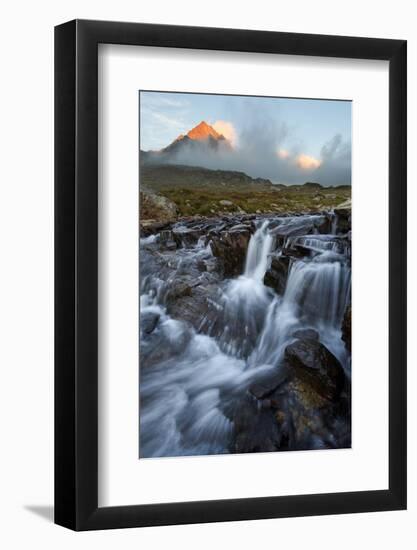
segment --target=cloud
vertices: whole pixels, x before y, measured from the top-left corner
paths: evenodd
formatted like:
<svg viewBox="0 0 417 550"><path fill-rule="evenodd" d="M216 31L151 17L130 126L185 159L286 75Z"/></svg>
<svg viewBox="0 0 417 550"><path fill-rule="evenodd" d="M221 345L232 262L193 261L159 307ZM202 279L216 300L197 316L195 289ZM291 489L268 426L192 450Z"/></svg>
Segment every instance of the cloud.
<svg viewBox="0 0 417 550"><path fill-rule="evenodd" d="M319 148L320 154L315 155L305 151L302 146L286 147L286 143L294 143L296 138L294 131L283 121L269 117L257 110L245 105L245 116L239 127L226 120L219 120L212 126L234 144L233 149L221 146L216 150L210 147L197 149L185 146L168 161L172 163L199 166L211 169L234 170L244 172L252 177L269 178L273 183L292 184L302 184L308 181L314 181L326 186L351 184L351 146L349 142L344 142L340 134L336 134ZM173 117L165 125L165 135L168 127L173 135L157 148L163 148L180 133L185 133L190 126L184 126L184 122ZM154 127L146 129L155 136L161 135L163 120L168 115L164 114L153 118ZM179 131L174 136L174 129Z"/></svg>
<svg viewBox="0 0 417 550"><path fill-rule="evenodd" d="M278 149L277 154L278 158L282 159L284 160L289 158L290 157L290 153L288 150L284 149Z"/></svg>
<svg viewBox="0 0 417 550"><path fill-rule="evenodd" d="M351 184L351 142L344 142L340 134L337 134L322 146L320 154L322 164L315 173L315 177L324 185L330 185Z"/></svg>
<svg viewBox="0 0 417 550"><path fill-rule="evenodd" d="M213 128L219 133L221 134L227 139L234 145L236 145L237 137L237 133L232 123L222 120L218 120L213 124Z"/></svg>
<svg viewBox="0 0 417 550"><path fill-rule="evenodd" d="M312 156L305 154L300 154L296 157L295 162L297 166L297 167L305 171L313 171L320 167L321 165L321 161L317 159Z"/></svg>

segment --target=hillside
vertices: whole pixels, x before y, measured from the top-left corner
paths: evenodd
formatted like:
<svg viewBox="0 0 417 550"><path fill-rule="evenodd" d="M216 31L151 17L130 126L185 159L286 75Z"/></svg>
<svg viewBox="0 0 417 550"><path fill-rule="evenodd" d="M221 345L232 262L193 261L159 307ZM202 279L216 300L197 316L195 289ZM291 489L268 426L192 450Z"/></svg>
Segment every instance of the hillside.
<svg viewBox="0 0 417 550"><path fill-rule="evenodd" d="M199 167L171 165L142 164L140 178L141 212L141 220L153 219L162 220L200 215L201 216L223 215L237 213L288 213L315 212L330 209L350 198L351 190L349 186L333 187L323 187L317 183L308 182L303 185L286 186L272 184L268 179L252 178L243 172L207 169Z"/></svg>

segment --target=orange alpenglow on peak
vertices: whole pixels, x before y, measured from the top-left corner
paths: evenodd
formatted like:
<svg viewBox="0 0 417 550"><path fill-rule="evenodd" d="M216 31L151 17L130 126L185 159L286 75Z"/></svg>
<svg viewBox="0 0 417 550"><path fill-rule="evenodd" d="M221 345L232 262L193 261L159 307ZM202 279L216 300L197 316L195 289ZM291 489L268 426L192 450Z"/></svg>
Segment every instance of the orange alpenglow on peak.
<svg viewBox="0 0 417 550"><path fill-rule="evenodd" d="M196 126L187 133L188 137L193 140L207 140L210 136L215 139L224 139L223 135L218 133L215 129L204 121L202 121Z"/></svg>

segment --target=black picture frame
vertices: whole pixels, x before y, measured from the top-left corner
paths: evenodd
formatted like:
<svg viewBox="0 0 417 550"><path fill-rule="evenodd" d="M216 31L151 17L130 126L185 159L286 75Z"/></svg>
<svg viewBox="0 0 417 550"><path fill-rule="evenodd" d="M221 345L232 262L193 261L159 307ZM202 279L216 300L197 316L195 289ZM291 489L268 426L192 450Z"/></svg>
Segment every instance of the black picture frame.
<svg viewBox="0 0 417 550"><path fill-rule="evenodd" d="M406 112L406 41L212 28L205 28L97 21L74 20L55 27L55 523L76 530L86 530L316 515L395 510L406 509ZM98 45L107 43L212 50L232 51L380 60L389 61L389 403L389 489L383 490L286 496L112 507L98 506L98 237Z"/></svg>

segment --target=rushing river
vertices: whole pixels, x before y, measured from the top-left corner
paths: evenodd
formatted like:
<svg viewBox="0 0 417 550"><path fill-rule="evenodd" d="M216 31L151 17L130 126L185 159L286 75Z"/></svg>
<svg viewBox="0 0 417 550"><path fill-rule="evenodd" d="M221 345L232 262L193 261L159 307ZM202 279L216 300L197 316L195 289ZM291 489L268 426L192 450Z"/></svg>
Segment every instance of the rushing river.
<svg viewBox="0 0 417 550"><path fill-rule="evenodd" d="M250 238L242 274L233 278L215 277L215 268L200 271L199 265L212 266L214 261L209 241L203 237L188 245L173 249L160 249L161 233L141 239L141 295L140 299L141 327L140 341L141 355L151 363L140 370L140 457L151 457L229 453L233 431L233 417L230 413L234 405L247 393L249 385L270 371L278 372L287 346L295 340L293 332L305 328L313 328L320 334L320 340L340 362L346 374L350 378L350 358L341 337L341 327L346 307L350 301L351 273L349 257L351 244L331 232L325 234L291 235L284 239L275 237L278 229L298 223L303 217L271 217L254 219L255 229ZM167 306L171 290L183 276L189 276L194 285L210 285L210 310L196 325L168 314ZM286 250L299 251L291 257L284 291L280 294L264 284L265 274L270 265L272 255L278 257ZM176 230L182 231L180 223Z"/></svg>

